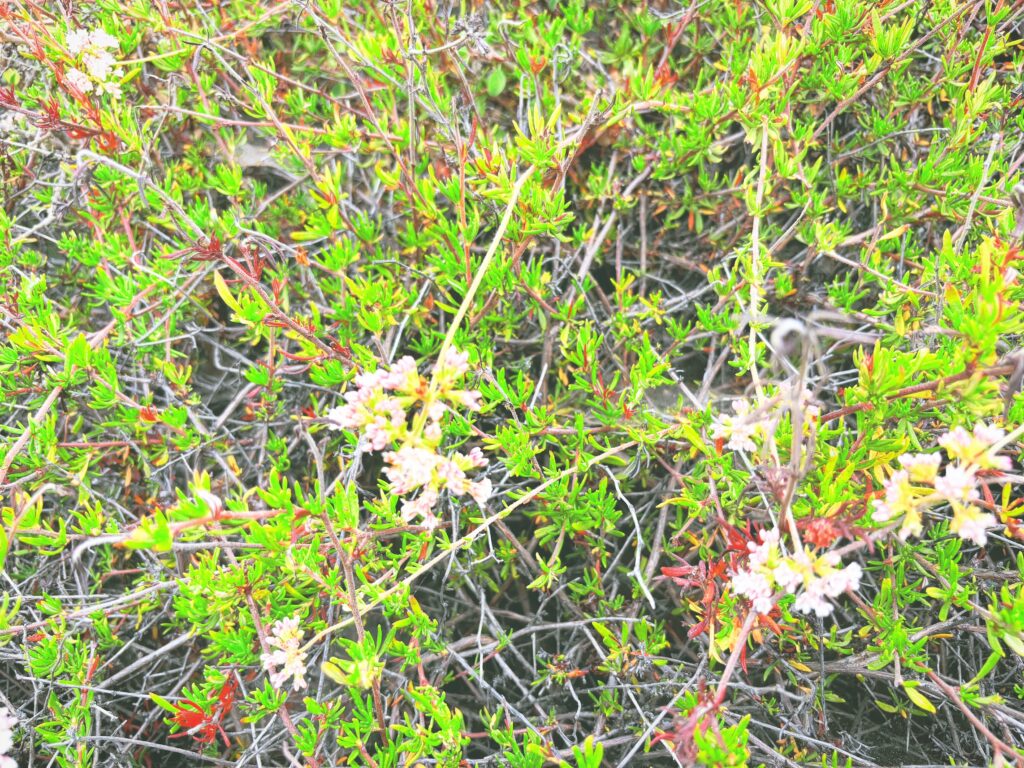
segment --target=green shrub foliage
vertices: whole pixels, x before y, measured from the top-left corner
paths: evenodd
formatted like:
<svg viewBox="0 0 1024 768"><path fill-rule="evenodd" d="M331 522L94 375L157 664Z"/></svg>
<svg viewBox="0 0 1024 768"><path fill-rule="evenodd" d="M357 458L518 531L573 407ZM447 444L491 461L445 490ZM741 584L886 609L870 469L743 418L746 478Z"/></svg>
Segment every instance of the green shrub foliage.
<svg viewBox="0 0 1024 768"><path fill-rule="evenodd" d="M1021 765L1024 760L1024 531L1019 457L1024 416L1020 250L1024 227L1024 8L1009 0L709 0L694 2L356 0L14 1L0 3L0 565L0 765L76 766L575 766Z"/></svg>

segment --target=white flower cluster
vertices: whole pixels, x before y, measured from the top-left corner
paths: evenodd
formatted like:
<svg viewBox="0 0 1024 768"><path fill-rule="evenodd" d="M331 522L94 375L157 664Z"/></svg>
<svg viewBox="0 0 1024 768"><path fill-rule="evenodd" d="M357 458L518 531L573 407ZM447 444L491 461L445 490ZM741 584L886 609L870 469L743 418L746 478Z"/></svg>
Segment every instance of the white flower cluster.
<svg viewBox="0 0 1024 768"><path fill-rule="evenodd" d="M6 754L13 748L13 729L17 724L17 720L7 707L0 707L0 768L17 768L17 764L15 760Z"/></svg>
<svg viewBox="0 0 1024 768"><path fill-rule="evenodd" d="M121 93L120 79L124 73L122 69L116 66L117 61L113 53L119 50L119 41L100 27L91 31L76 28L68 33L66 42L69 53L79 61L82 68L72 67L66 71L67 82L84 95L93 92L109 94L114 97L119 97Z"/></svg>
<svg viewBox="0 0 1024 768"><path fill-rule="evenodd" d="M939 454L903 454L899 460L902 468L891 475L884 485L885 497L874 501L873 520L883 522L902 517L898 538L905 540L911 535L920 536L923 530L923 512L933 506L949 503L953 513L951 530L962 538L983 547L987 541L987 530L998 524L995 515L983 511L976 503L980 498L979 487L982 473L1005 472L1011 468L1011 458L994 454L990 449L1006 435L1002 429L978 424L971 433L959 426L940 437L938 443L946 452L949 460L941 476L939 470L942 462Z"/></svg>
<svg viewBox="0 0 1024 768"><path fill-rule="evenodd" d="M297 616L277 621L273 626L266 643L276 650L261 654L262 665L270 674L270 681L275 689L281 689L291 676L293 690L304 689L307 684L304 677L306 669L306 653L300 649L304 632L299 627L299 619Z"/></svg>
<svg viewBox="0 0 1024 768"><path fill-rule="evenodd" d="M764 433L766 426L765 420L752 416L750 400L738 399L733 404L734 415L722 414L716 414L712 422L712 438L716 440L726 440L726 447L733 451L744 450L753 452L757 450L757 446L752 439Z"/></svg>
<svg viewBox="0 0 1024 768"><path fill-rule="evenodd" d="M325 415L330 428L354 430L360 433L372 451L380 451L397 444L398 448L384 453L385 472L393 493L403 496L419 492L415 498L404 500L401 510L405 520L422 518L427 526L436 526L438 521L433 511L443 490L459 497L468 494L478 504L483 505L493 492L490 480L469 481L467 473L489 463L477 447L467 453L442 454L439 449L442 438L440 419L450 407L456 406L475 411L480 409L480 392L461 389L458 385L468 370L468 354L450 350L434 371L434 386L418 373L415 361L410 357L404 357L388 369L355 376L356 389L343 394L346 404L332 409Z"/></svg>
<svg viewBox="0 0 1024 768"><path fill-rule="evenodd" d="M749 400L742 398L733 401L734 415L718 413L713 417L711 435L713 439L725 441L725 447L733 451L743 450L750 452L756 451L758 446L754 438L762 440L774 430L773 425L781 417L783 409L788 407L789 396L784 390L780 396L755 408ZM804 427L817 423L820 416L820 408L813 404L813 394L805 389L798 394L798 401L803 413Z"/></svg>
<svg viewBox="0 0 1024 768"><path fill-rule="evenodd" d="M779 544L778 530L762 531L760 543L749 542L747 566L734 572L731 582L734 593L750 599L754 610L763 614L770 612L773 606L773 596L779 591L796 596L794 609L808 615L812 612L821 617L830 615L834 608L828 598L835 598L846 591L858 589L862 572L859 564L853 562L841 568L840 556L834 552L816 553L806 547L791 555L783 553Z"/></svg>

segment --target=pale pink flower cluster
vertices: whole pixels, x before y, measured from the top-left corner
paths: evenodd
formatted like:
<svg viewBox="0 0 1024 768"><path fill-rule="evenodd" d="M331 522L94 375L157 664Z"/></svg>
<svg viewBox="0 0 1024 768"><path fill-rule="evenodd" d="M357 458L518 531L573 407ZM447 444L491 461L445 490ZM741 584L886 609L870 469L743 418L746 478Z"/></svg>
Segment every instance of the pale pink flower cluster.
<svg viewBox="0 0 1024 768"><path fill-rule="evenodd" d="M73 67L67 70L66 77L69 84L85 95L92 92L105 93L118 98L121 94L120 78L125 74L122 69L116 66L117 61L113 53L119 50L119 41L100 27L91 31L80 29L71 30L67 36L66 43L69 53L76 58L84 69Z"/></svg>
<svg viewBox="0 0 1024 768"><path fill-rule="evenodd" d="M757 450L757 446L752 439L756 436L763 436L766 429L766 420L751 415L751 402L741 398L733 402L734 415L718 413L713 417L711 435L714 440L726 440L726 447L734 451L743 450L752 452Z"/></svg>
<svg viewBox="0 0 1024 768"><path fill-rule="evenodd" d="M7 754L13 747L13 730L17 724L17 720L7 707L0 707L0 768L17 768L17 764L15 760Z"/></svg>
<svg viewBox="0 0 1024 768"><path fill-rule="evenodd" d="M344 393L345 404L332 409L325 415L329 428L351 430L360 433L372 451L383 451L391 445L398 448L384 452L384 472L394 493L403 496L417 494L415 498L404 500L401 509L404 520L423 519L428 526L436 526L438 521L433 511L443 490L457 497L468 495L479 505L483 505L493 492L490 479L470 481L467 472L487 466L488 461L478 447L465 454L457 452L445 455L439 449L442 440L441 419L450 408L460 407L475 411L480 410L480 392L460 388L459 384L469 369L467 353L450 349L433 370L434 382L421 375L413 358L405 356L389 368L357 375L354 380L356 388Z"/></svg>
<svg viewBox="0 0 1024 768"><path fill-rule="evenodd" d="M997 519L993 514L985 512L975 503L979 498L980 472L989 471L1006 472L1012 467L1010 457L997 455L990 449L1006 435L1002 429L979 424L970 432L958 426L939 438L938 443L945 451L949 460L943 473L939 473L942 462L940 454L904 454L899 459L902 468L894 472L884 484L885 497L874 501L873 519L879 523L902 517L898 537L902 540L923 533L923 513L934 505L949 504L953 513L951 530L962 538L983 547L987 541L987 530L997 525Z"/></svg>
<svg viewBox="0 0 1024 768"><path fill-rule="evenodd" d="M848 590L858 590L862 573L859 563L851 563L842 568L839 555L834 552L816 553L806 546L792 555L784 553L780 547L778 530L762 531L760 543L749 542L747 566L734 572L731 581L733 592L750 599L754 611L765 614L771 611L775 592L782 592L796 596L794 609L806 614L813 612L820 617L831 615L834 606L830 601Z"/></svg>
<svg viewBox="0 0 1024 768"><path fill-rule="evenodd" d="M304 632L299 627L298 616L279 620L275 623L267 640L267 645L276 650L261 654L262 665L270 674L270 681L275 689L283 689L291 676L293 690L305 689L306 652L300 649Z"/></svg>
<svg viewBox="0 0 1024 768"><path fill-rule="evenodd" d="M762 440L774 429L773 424L777 423L782 410L789 407L787 392L783 391L780 396L755 408L749 400L742 398L735 400L732 405L734 414L717 413L712 420L711 437L716 440L722 439L729 450L755 452L758 446L754 439ZM813 394L805 389L798 394L798 401L802 410L805 428L809 425L817 422L820 416L820 408L813 404Z"/></svg>

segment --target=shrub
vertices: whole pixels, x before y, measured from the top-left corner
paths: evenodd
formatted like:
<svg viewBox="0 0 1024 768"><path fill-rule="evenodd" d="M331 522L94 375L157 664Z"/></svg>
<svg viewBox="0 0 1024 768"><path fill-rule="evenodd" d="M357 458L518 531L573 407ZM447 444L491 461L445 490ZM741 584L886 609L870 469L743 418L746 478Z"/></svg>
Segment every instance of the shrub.
<svg viewBox="0 0 1024 768"><path fill-rule="evenodd" d="M465 766L1015 764L1024 763L1024 530L1020 524L1023 292L1017 268L1024 225L1021 5L1014 2L787 0L631 3L407 2L26 3L0 4L5 66L0 94L0 299L2 654L0 765Z"/></svg>

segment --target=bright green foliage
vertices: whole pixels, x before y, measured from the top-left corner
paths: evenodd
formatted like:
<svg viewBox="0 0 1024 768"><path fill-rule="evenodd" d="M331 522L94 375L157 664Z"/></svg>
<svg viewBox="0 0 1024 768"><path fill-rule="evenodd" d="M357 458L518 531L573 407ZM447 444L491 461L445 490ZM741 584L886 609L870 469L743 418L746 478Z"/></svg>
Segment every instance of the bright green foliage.
<svg viewBox="0 0 1024 768"><path fill-rule="evenodd" d="M683 5L661 2L363 0L43 3L0 2L0 566L0 701L19 721L13 758L62 766L206 764L401 767L486 763L514 766L1011 764L1024 756L1024 590L1021 482L1024 188L1022 182L1024 10L1007 0L711 0Z"/></svg>

